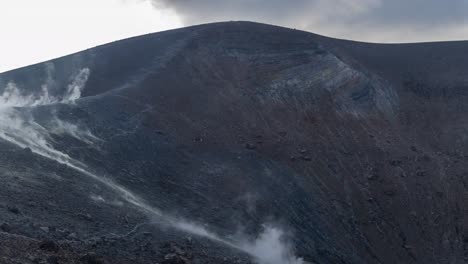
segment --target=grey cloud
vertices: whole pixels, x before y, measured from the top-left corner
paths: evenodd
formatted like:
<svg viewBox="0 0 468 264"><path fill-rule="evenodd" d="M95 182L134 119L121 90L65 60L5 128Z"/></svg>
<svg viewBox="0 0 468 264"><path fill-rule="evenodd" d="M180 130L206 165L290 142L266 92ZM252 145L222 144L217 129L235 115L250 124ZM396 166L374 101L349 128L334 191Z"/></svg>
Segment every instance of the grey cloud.
<svg viewBox="0 0 468 264"><path fill-rule="evenodd" d="M293 27L333 36L374 41L386 41L390 39L394 41L405 41L434 40L452 38L457 35L459 39L468 37L466 29L468 13L468 0L449 0L445 1L437 0L297 0L293 1L273 0L152 0L156 8L168 8L174 10L182 19L186 25L217 21L236 20L249 20Z"/></svg>
<svg viewBox="0 0 468 264"><path fill-rule="evenodd" d="M461 23L465 21L468 14L468 1L464 0L450 0L446 1L436 0L384 0L381 5L368 15L371 20L383 23L387 22L392 23L411 23L422 25L445 24Z"/></svg>

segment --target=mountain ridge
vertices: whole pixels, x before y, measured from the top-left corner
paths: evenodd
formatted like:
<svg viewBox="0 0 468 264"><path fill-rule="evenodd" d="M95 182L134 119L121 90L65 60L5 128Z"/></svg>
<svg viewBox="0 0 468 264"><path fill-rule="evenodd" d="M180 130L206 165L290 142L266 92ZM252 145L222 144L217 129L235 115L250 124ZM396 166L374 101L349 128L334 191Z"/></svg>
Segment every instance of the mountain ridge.
<svg viewBox="0 0 468 264"><path fill-rule="evenodd" d="M403 42L388 43L374 42L370 42L355 40L337 38L319 34L312 32L304 30L296 29L285 27L278 25L273 25L265 23L260 22L248 21L222 21L220 22L214 22L194 25L185 27L166 30L148 33L143 35L139 35L127 38L121 39L106 43L87 48L80 51L75 52L65 55L39 62L13 69L2 72L0 74L3 74L18 70L25 68L31 67L42 64L46 62L59 60L68 57L76 55L76 54L86 52L93 49L109 47L111 45L126 41L135 40L139 38L151 36L157 34L168 33L184 29L185 30L194 29L209 26L221 25L225 24L234 23L250 24L270 26L283 29L292 30L298 31L314 35L318 38L331 40L332 41L339 41L358 44L364 44L386 46L402 46L400 45L409 46L427 44L435 45L439 44L454 43L452 44L468 42L468 40L435 41L417 42L411 42L407 43Z"/></svg>

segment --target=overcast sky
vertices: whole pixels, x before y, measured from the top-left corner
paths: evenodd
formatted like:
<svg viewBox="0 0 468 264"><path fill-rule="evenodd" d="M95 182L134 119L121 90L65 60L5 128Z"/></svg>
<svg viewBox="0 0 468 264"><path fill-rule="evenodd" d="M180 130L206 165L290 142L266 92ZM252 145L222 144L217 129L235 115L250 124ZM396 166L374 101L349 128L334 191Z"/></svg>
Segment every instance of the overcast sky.
<svg viewBox="0 0 468 264"><path fill-rule="evenodd" d="M468 0L79 0L0 0L0 72L61 56L112 41L142 34L206 22L236 20L245 20L263 22L305 30L329 36L373 42L412 42L468 39Z"/></svg>

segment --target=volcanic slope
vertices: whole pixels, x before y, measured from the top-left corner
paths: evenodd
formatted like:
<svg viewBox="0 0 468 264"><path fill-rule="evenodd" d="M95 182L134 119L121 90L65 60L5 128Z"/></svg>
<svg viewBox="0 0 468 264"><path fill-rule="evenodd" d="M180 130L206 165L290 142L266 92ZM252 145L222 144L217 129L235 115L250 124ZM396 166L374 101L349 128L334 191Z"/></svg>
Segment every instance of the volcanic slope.
<svg viewBox="0 0 468 264"><path fill-rule="evenodd" d="M468 259L468 137L468 74L468 42L404 44L372 44L333 39L301 31L250 22L225 22L189 27L123 40L43 63L0 74L0 177L3 183L0 194L0 263L259 263L263 264L336 263L466 263Z"/></svg>

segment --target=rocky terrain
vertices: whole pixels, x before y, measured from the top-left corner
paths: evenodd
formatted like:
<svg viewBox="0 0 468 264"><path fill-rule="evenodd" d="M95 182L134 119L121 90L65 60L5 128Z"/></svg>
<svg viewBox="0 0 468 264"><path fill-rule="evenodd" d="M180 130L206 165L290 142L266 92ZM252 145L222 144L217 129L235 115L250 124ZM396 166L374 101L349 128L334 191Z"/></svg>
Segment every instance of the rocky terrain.
<svg viewBox="0 0 468 264"><path fill-rule="evenodd" d="M228 22L203 25L157 33L120 41L47 62L0 74L0 223L0 263L250 263L273 264L328 263L468 263L468 123L465 118L468 113L468 42L404 44L371 44L332 39L301 31L248 22Z"/></svg>

